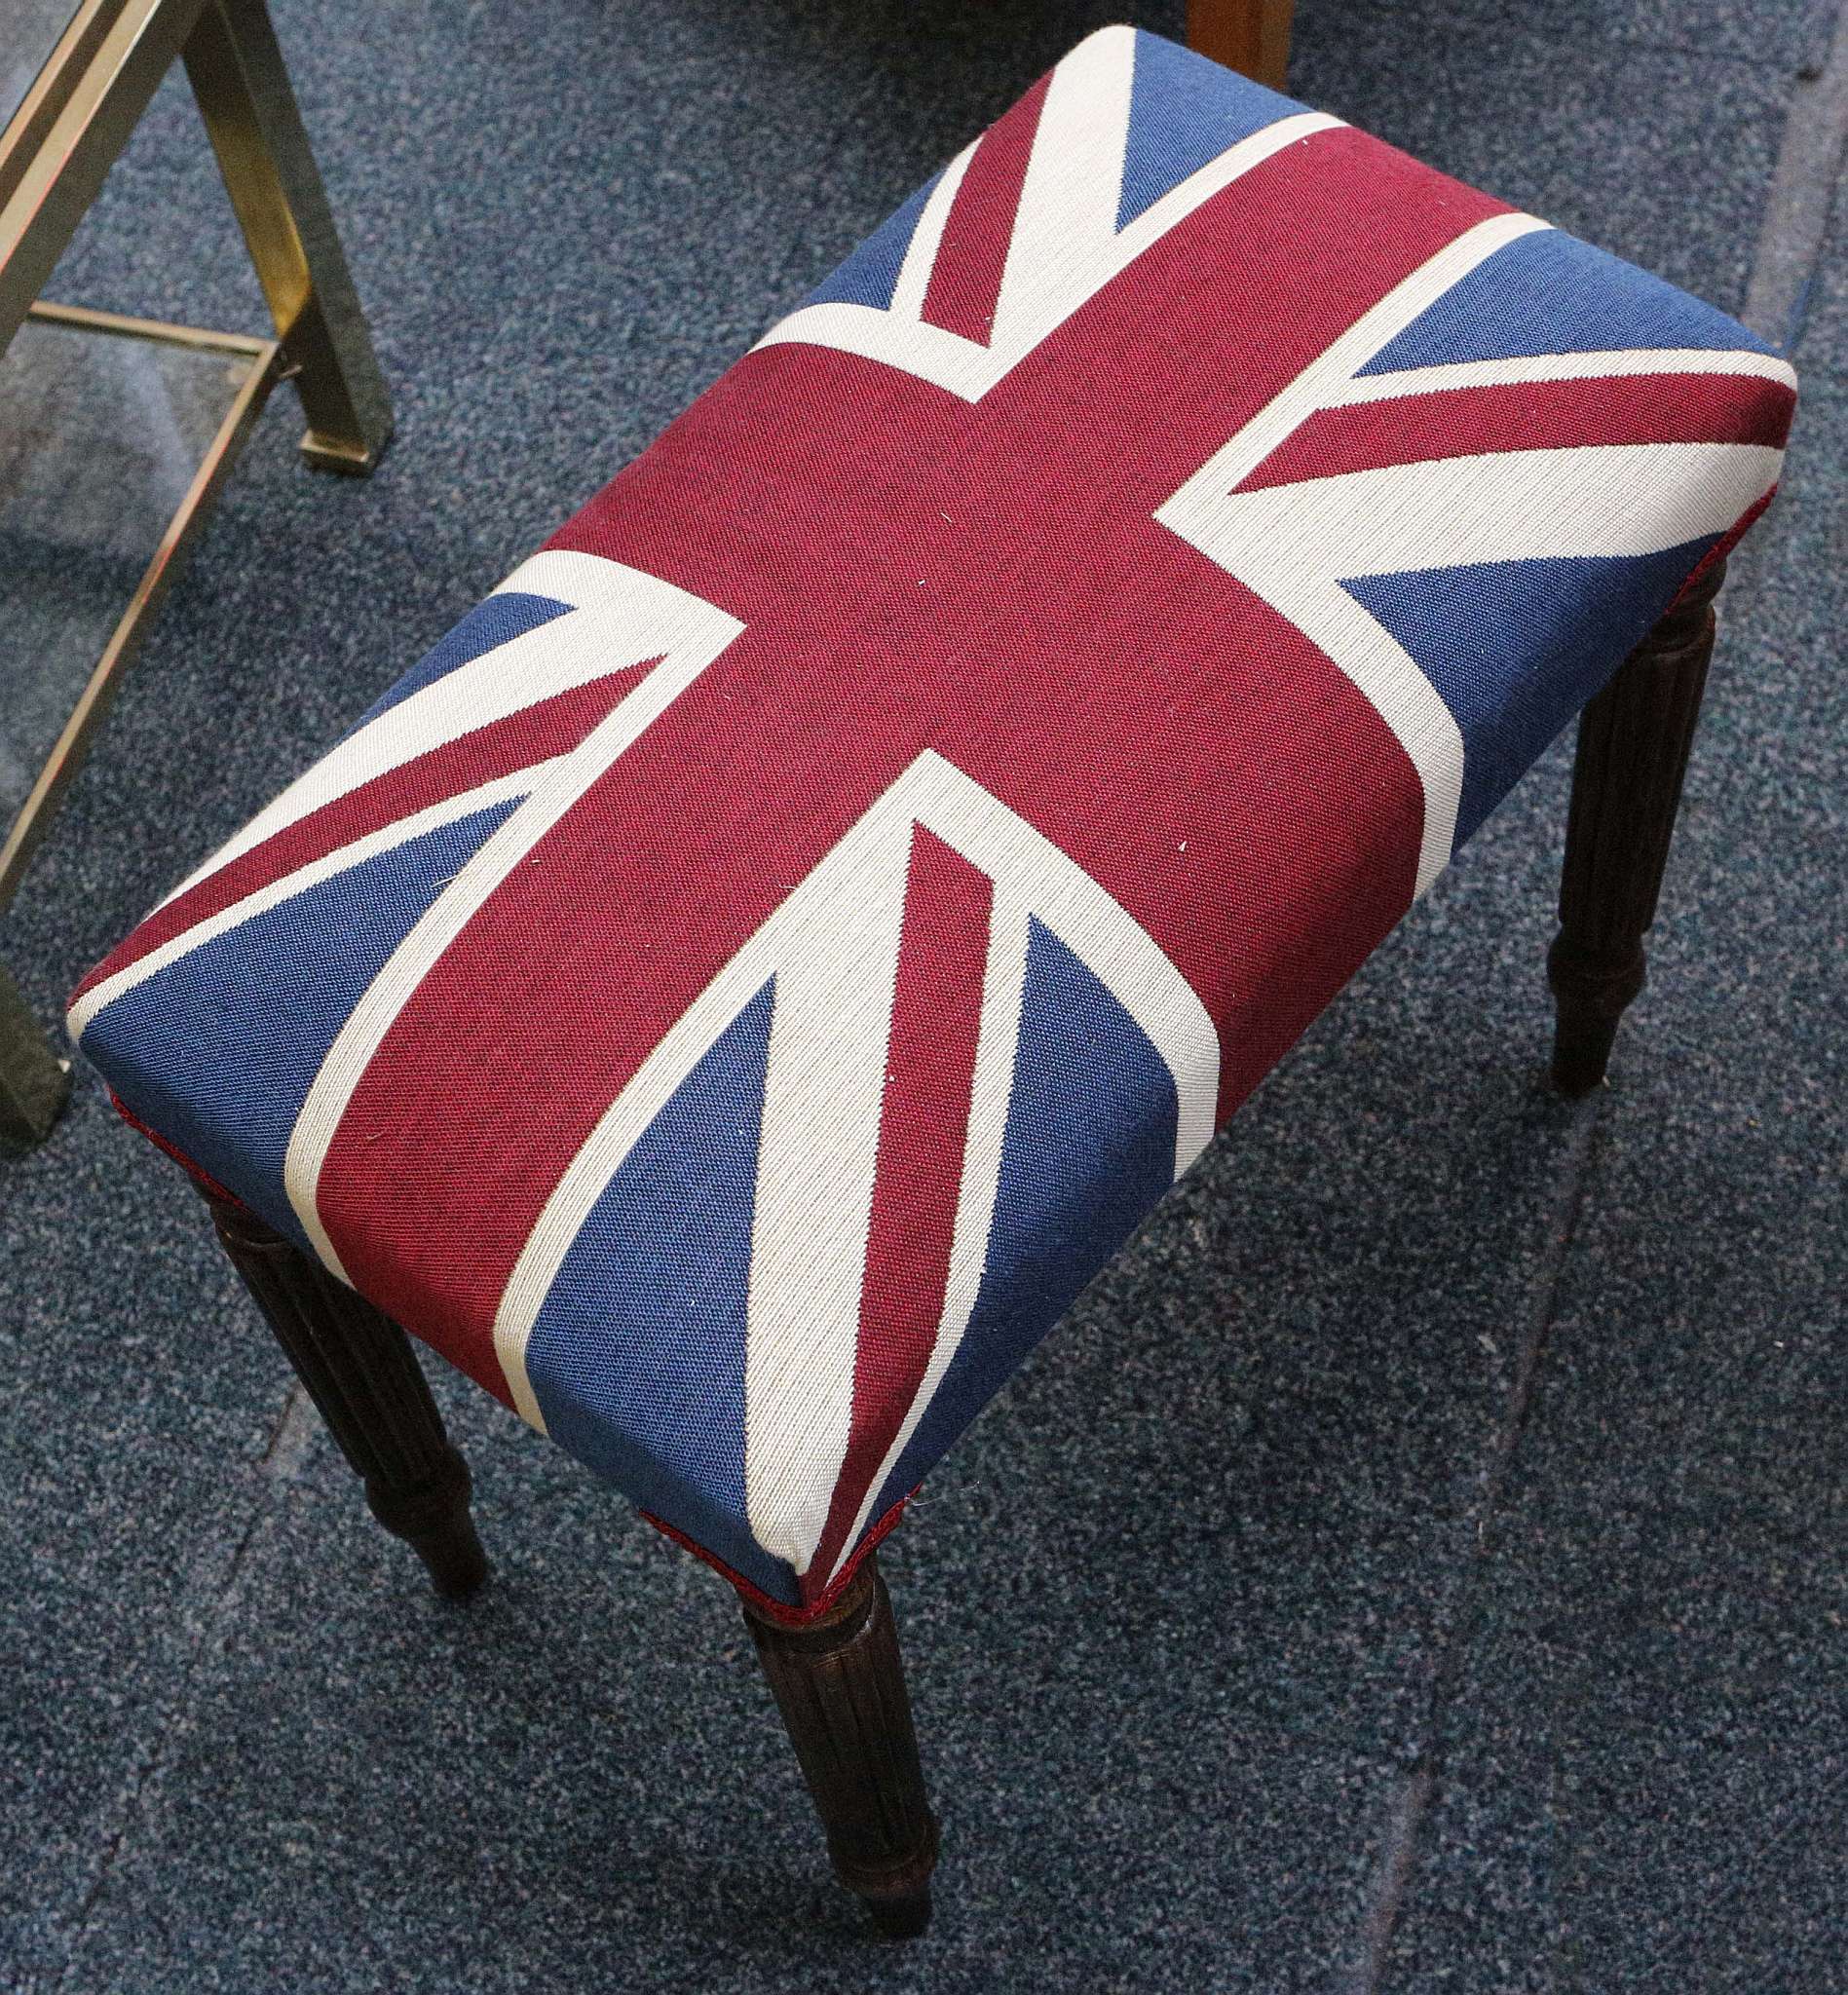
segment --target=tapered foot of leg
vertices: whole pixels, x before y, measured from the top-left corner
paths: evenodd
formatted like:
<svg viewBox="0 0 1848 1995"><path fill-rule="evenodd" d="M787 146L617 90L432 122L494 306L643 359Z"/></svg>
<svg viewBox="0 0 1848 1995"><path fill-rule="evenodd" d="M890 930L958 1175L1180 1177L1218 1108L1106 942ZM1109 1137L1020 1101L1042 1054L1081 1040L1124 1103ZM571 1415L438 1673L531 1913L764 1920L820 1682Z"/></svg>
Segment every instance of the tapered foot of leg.
<svg viewBox="0 0 1848 1995"><path fill-rule="evenodd" d="M822 1823L836 1873L867 1905L879 1929L890 1938L913 1938L924 1932L931 1914L929 1881L938 1854L938 1830L924 1788L889 1599L873 1557L867 1558L838 1604L816 1622L791 1630L745 1605L746 1621Z"/></svg>
<svg viewBox="0 0 1848 1995"><path fill-rule="evenodd" d="M366 1483L367 1504L379 1524L410 1545L426 1565L436 1593L447 1599L466 1599L478 1590L490 1569L471 1514L471 1478L465 1460L453 1447L448 1447L442 1466L427 1480L407 1487Z"/></svg>
<svg viewBox="0 0 1848 1995"><path fill-rule="evenodd" d="M1638 947L1630 963L1614 966L1598 959L1575 956L1561 937L1548 955L1549 981L1556 997L1557 1022L1551 1076L1555 1089L1571 1100L1583 1097L1603 1082L1622 1014L1644 986L1646 974L1642 951Z"/></svg>
<svg viewBox="0 0 1848 1995"><path fill-rule="evenodd" d="M920 1937L929 1925L932 1908L931 1895L927 1887L910 1896L899 1898L865 1897L864 1901L875 1925L886 1938L909 1939Z"/></svg>
<svg viewBox="0 0 1848 1995"><path fill-rule="evenodd" d="M1560 899L1561 929L1548 957L1548 972L1559 1014L1551 1078L1561 1094L1582 1097L1604 1079L1619 1022L1646 982L1643 937L1654 918L1715 636L1713 601L1724 575L1717 563L1629 658L1581 716Z"/></svg>
<svg viewBox="0 0 1848 1995"><path fill-rule="evenodd" d="M463 1599L480 1587L489 1569L470 1514L471 1479L465 1460L452 1447L404 1331L240 1204L206 1194L218 1236L350 1464L363 1480L368 1506L379 1523L417 1551L440 1596Z"/></svg>

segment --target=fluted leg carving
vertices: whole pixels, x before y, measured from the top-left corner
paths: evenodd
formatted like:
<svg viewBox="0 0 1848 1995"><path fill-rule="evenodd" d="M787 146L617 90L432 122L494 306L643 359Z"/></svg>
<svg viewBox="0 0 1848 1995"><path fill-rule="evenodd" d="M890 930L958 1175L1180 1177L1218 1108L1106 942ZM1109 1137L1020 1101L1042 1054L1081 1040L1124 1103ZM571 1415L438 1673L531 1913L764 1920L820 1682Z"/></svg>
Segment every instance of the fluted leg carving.
<svg viewBox="0 0 1848 1995"><path fill-rule="evenodd" d="M1555 1087L1569 1097L1583 1096L1603 1079L1620 1017L1646 982L1643 937L1654 917L1716 632L1713 602L1723 578L1723 563L1716 563L1637 649L1581 716L1561 892L1561 929L1548 958L1549 980L1557 1000L1558 1022L1552 1074Z"/></svg>
<svg viewBox="0 0 1848 1995"><path fill-rule="evenodd" d="M841 1600L822 1619L802 1628L781 1627L745 1603L745 1619L821 1820L836 1872L846 1886L863 1899L880 1928L893 1938L922 1934L930 1916L929 1878L937 1857L938 1826L927 1803L888 1595L873 1556L867 1556Z"/></svg>
<svg viewBox="0 0 1848 1995"><path fill-rule="evenodd" d="M405 1332L241 1205L207 1194L217 1235L352 1467L363 1480L368 1506L385 1528L407 1541L423 1560L439 1594L459 1600L476 1591L489 1570L469 1511L471 1483L466 1462L450 1443Z"/></svg>

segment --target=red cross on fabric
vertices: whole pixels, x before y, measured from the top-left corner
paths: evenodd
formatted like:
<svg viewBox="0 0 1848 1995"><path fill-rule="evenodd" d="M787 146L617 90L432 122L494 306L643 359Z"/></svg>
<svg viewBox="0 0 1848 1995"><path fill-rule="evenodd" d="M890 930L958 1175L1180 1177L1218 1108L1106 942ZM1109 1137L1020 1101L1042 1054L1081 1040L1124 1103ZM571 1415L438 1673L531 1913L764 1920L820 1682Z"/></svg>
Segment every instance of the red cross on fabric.
<svg viewBox="0 0 1848 1995"><path fill-rule="evenodd" d="M505 1397L491 1334L497 1300L549 1188L649 1052L752 933L923 750L933 749L1055 843L1143 925L1224 1026L1221 1112L1229 1112L1403 913L1412 894L1422 807L1417 776L1378 714L1295 626L1151 516L1182 483L1356 319L1457 234L1502 208L1343 129L1317 134L1308 169L1291 147L1235 181L1150 247L973 403L897 368L816 345L774 344L748 355L551 541L658 575L741 621L742 633L604 774L494 894L407 1001L355 1095L321 1174L323 1214L360 1289L407 1322L461 1315L454 1357ZM1007 227L1008 174L973 175L946 229L946 255L962 235L991 302L932 284L931 317L966 331L991 315L1001 260L979 245ZM428 1237L396 1185L437 1169L453 1180L443 1205L472 1207L467 1236ZM518 1105L517 1177L496 1169L501 1105ZM1304 282L1302 244L1340 243Z"/></svg>

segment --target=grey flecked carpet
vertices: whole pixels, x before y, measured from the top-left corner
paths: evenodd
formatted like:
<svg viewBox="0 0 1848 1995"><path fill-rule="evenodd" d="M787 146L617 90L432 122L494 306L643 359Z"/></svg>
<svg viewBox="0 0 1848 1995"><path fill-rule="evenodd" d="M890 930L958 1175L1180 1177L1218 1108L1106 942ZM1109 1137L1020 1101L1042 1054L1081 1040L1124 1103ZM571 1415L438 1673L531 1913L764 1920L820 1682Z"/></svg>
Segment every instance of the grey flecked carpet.
<svg viewBox="0 0 1848 1995"><path fill-rule="evenodd" d="M1497 0L1301 0L1296 92L1793 338L1807 392L1785 498L1740 561L1645 996L1603 1095L1570 1110L1543 1091L1546 945L1567 762L1558 746L938 1474L887 1556L946 1838L936 1927L911 1948L879 1948L835 1887L728 1594L566 1459L447 1374L437 1391L473 1466L498 1579L474 1606L442 1608L364 1510L215 1253L180 1176L118 1125L91 1079L45 1148L0 1168L0 1986L10 1991L1049 1990L1840 1990L1848 1985L1848 1239L1844 1237L1844 494L1848 489L1848 214L1816 250L1845 83L1822 0L1533 0L1513 29ZM264 800L929 169L1081 33L1119 11L1084 0L558 0L542 8L283 0L278 18L397 404L397 442L368 485L304 473L284 395L266 418L0 942L41 1012L187 866ZM261 313L187 97L168 89L53 287L74 302L254 326Z"/></svg>

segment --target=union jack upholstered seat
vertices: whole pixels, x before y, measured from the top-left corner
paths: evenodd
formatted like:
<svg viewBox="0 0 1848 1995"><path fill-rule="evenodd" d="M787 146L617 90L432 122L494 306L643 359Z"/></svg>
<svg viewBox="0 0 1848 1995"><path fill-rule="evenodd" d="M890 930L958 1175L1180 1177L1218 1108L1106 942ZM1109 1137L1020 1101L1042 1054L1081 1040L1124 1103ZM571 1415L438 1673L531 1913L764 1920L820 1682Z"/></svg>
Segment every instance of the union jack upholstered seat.
<svg viewBox="0 0 1848 1995"><path fill-rule="evenodd" d="M162 903L77 992L70 1025L132 1118L773 1604L814 1614L927 1470L1539 752L1770 496L1793 399L1791 368L1736 323L1667 284L1318 113L1122 27L1092 36L928 184L362 716L321 761Z"/></svg>

